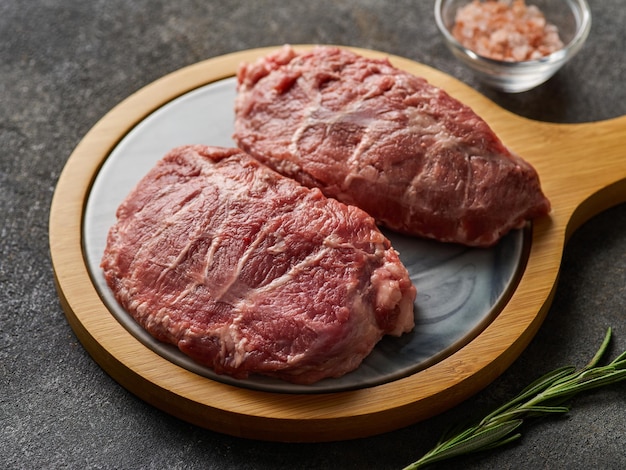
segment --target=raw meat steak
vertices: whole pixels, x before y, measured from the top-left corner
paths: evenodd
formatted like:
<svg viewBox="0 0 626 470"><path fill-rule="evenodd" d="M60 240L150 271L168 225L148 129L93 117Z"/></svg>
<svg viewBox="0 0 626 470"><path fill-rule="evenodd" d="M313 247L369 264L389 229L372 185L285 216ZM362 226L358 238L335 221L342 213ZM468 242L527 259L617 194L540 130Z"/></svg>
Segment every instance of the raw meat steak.
<svg viewBox="0 0 626 470"><path fill-rule="evenodd" d="M490 246L509 230L525 225L526 220L547 214L551 206L542 192L537 172L526 162L509 151L484 121L469 108L425 80L395 68L388 61L365 58L350 51L331 47L318 47L301 54L286 46L280 50L252 64L243 64L238 71L238 93L235 107L236 117L234 137L239 147L270 167L310 187L319 187L325 195L362 208L381 224L399 232L474 246Z"/></svg>
<svg viewBox="0 0 626 470"><path fill-rule="evenodd" d="M318 189L309 189L268 169L238 149L186 145L171 151L144 177L117 210L117 222L110 230L102 262L105 278L120 304L156 339L176 345L184 353L219 373L245 379L249 373L259 373L304 385L328 377L338 377L356 368L384 334L399 335L414 328L413 305L415 290L402 263L371 217L359 209L325 197Z"/></svg>

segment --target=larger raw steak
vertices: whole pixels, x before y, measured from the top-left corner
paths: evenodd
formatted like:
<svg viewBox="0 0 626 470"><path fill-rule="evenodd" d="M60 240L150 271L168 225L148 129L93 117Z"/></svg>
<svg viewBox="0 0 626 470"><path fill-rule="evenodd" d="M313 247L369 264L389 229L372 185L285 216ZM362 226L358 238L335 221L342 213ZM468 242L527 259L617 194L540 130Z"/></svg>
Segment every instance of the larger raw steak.
<svg viewBox="0 0 626 470"><path fill-rule="evenodd" d="M371 217L358 208L324 197L320 191L309 189L274 172L237 149L189 146L172 150L142 179L117 210L117 222L110 230L102 262L105 278L120 304L157 339L175 345L190 357L222 374L245 379L251 372L276 377L295 383L306 384L328 377L338 377L356 368L384 334L399 335L414 328L413 303L416 292L402 263Z"/></svg>
<svg viewBox="0 0 626 470"><path fill-rule="evenodd" d="M253 64L243 64L238 71L238 89L234 137L241 148L272 168L310 187L318 187L328 196L362 208L381 224L400 232L469 245L489 246L510 230L524 225L527 220L547 214L551 208L541 189L537 173L529 164L509 151L484 121L469 108L423 79L392 67L388 61L365 58L347 50L330 47L319 47L299 54L287 46Z"/></svg>

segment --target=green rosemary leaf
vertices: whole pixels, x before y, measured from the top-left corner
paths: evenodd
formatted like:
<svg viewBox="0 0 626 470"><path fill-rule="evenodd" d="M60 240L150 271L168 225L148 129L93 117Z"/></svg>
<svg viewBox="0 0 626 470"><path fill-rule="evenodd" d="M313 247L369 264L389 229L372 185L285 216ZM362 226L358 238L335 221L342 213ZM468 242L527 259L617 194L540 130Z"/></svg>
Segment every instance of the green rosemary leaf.
<svg viewBox="0 0 626 470"><path fill-rule="evenodd" d="M487 445L481 449L479 450L483 451L495 449L495 448L503 446L512 442L520 438L521 438L521 433L516 433L497 442L492 445Z"/></svg>
<svg viewBox="0 0 626 470"><path fill-rule="evenodd" d="M620 356L610 363L610 365L616 369L626 369L626 352Z"/></svg>
<svg viewBox="0 0 626 470"><path fill-rule="evenodd" d="M605 353L607 349L611 339L612 333L612 328L609 327L606 333L603 341L600 347L592 359L587 365L584 369L590 369L596 366L601 359Z"/></svg>
<svg viewBox="0 0 626 470"><path fill-rule="evenodd" d="M436 445L437 447L444 444L446 442L455 438L455 436L458 437L462 436L464 434L472 432L476 426L472 427L468 427L467 423L459 423L454 426L452 426L442 434L439 440Z"/></svg>
<svg viewBox="0 0 626 470"><path fill-rule="evenodd" d="M541 394L541 398L546 401L560 398L566 396L571 396L580 392L623 380L622 376L626 373L626 370L615 370L612 368L602 368L602 370L592 370L590 374L582 373L566 382L558 385L547 390Z"/></svg>
<svg viewBox="0 0 626 470"><path fill-rule="evenodd" d="M490 421L493 417L501 414L507 410L512 408L523 401L540 393L548 388L555 382L565 377L569 377L576 369L573 367L562 367L544 375L532 383L520 392L517 396L507 403L486 416L482 422Z"/></svg>
<svg viewBox="0 0 626 470"><path fill-rule="evenodd" d="M504 438L520 426L524 422L520 418L503 423L487 427L470 436L467 437L460 441L453 447L446 449L446 453L441 455L447 455L451 456L459 454L465 454L481 450L487 446L497 445Z"/></svg>
<svg viewBox="0 0 626 470"><path fill-rule="evenodd" d="M456 435L450 437L437 445L439 451L445 450L453 447L464 440L468 437L477 432L480 426L472 426L461 432Z"/></svg>
<svg viewBox="0 0 626 470"><path fill-rule="evenodd" d="M473 452L492 449L514 441L520 437L520 433L512 434L516 429L520 427L526 418L546 416L569 412L569 406L561 406L579 393L626 380L626 350L606 366L597 366L608 349L612 332L609 328L600 347L592 359L584 368L577 370L573 367L562 367L544 375L532 383L511 400L488 415L477 424L447 437L442 437L435 447L421 458L404 469L415 470L430 464Z"/></svg>
<svg viewBox="0 0 626 470"><path fill-rule="evenodd" d="M569 412L569 407L561 406L550 406L532 405L530 406L525 406L508 412L500 416L500 421L507 420L512 418L517 419L522 419L525 417L535 416L539 416L543 414L561 413L561 414Z"/></svg>
<svg viewBox="0 0 626 470"><path fill-rule="evenodd" d="M451 446L448 442L446 446L442 446L435 447L432 451L417 461L404 468L404 470L416 470L425 466L433 463L485 449L499 446L520 436L507 437L524 422L520 419L496 425L479 431L460 440L456 440Z"/></svg>
<svg viewBox="0 0 626 470"><path fill-rule="evenodd" d="M619 370L617 371L607 371L604 375L588 379L583 380L568 387L557 393L558 394L568 395L577 394L581 392L594 389L619 382L626 379L626 370Z"/></svg>
<svg viewBox="0 0 626 470"><path fill-rule="evenodd" d="M529 396L533 396L567 377L568 377L577 370L572 366L566 366L545 374L530 385L523 389L518 396L526 398Z"/></svg>

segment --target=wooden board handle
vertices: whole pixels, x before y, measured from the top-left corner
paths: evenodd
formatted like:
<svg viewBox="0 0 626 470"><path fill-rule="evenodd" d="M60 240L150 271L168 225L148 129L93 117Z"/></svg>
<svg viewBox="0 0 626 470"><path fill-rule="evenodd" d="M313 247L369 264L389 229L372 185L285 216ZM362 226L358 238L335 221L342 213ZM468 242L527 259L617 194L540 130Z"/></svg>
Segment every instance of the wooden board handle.
<svg viewBox="0 0 626 470"><path fill-rule="evenodd" d="M541 177L542 186L551 202L553 223L565 230L566 237L592 216L612 206L626 201L626 115L610 120L590 123L574 124L552 124L528 120L518 117L506 120L507 128L500 131L501 138L512 148L535 166Z"/></svg>

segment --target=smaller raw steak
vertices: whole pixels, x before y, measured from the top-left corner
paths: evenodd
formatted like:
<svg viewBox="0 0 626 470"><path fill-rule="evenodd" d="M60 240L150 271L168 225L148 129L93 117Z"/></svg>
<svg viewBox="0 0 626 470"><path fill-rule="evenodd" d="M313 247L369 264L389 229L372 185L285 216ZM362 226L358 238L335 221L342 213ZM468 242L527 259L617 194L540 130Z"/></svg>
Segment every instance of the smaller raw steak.
<svg viewBox="0 0 626 470"><path fill-rule="evenodd" d="M484 121L469 108L420 78L395 68L386 60L369 59L339 48L321 47L299 54L288 46L252 64L243 64L238 71L238 89L234 137L239 147L277 171L310 187L319 187L325 195L362 208L383 225L404 233L475 246L489 246L511 229L523 226L527 220L547 214L551 206L541 191L538 175L529 164L508 150Z"/></svg>
<svg viewBox="0 0 626 470"><path fill-rule="evenodd" d="M413 305L415 290L402 263L371 217L358 208L324 197L319 190L311 190L274 172L239 150L189 145L172 150L140 182L117 210L117 223L110 230L102 262L105 278L120 304L155 338L178 346L182 352L219 373L245 379L251 372L276 377L295 383L306 384L328 377L337 377L357 368L384 334L399 335L414 328Z"/></svg>

